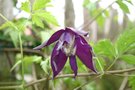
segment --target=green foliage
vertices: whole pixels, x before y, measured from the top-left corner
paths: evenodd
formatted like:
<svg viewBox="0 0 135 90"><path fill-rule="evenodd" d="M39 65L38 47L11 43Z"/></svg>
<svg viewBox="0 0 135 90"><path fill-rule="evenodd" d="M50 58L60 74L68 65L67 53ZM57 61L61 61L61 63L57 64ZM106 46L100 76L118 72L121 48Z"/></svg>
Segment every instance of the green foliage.
<svg viewBox="0 0 135 90"><path fill-rule="evenodd" d="M42 61L42 57L40 56L32 55L34 56L24 56L24 57L22 61L21 59L21 55L19 53L16 57L16 61L17 60L13 67L11 68L11 72L13 70L22 63L23 60L24 64L26 68L27 67L31 64L34 63L40 63Z"/></svg>
<svg viewBox="0 0 135 90"><path fill-rule="evenodd" d="M116 1L117 3L124 12L129 13L129 11L128 6L122 1L124 0L118 0ZM127 0L127 1L128 1L129 0Z"/></svg>
<svg viewBox="0 0 135 90"><path fill-rule="evenodd" d="M116 48L117 53L119 56L125 53L131 49L132 49L135 43L135 29L134 28L130 30L126 30L124 33L119 36L115 44L117 45L115 46Z"/></svg>
<svg viewBox="0 0 135 90"><path fill-rule="evenodd" d="M35 0L34 5L33 3L33 8L32 8L34 11L37 10L47 7L45 6L52 0Z"/></svg>
<svg viewBox="0 0 135 90"><path fill-rule="evenodd" d="M124 61L129 64L135 64L135 55L127 54L126 55L122 55L120 59Z"/></svg>
<svg viewBox="0 0 135 90"><path fill-rule="evenodd" d="M42 21L39 16L38 16L34 14L33 16L32 14L32 20L33 24L34 24L42 28L44 28L44 25Z"/></svg>
<svg viewBox="0 0 135 90"><path fill-rule="evenodd" d="M50 57L47 58L43 61L41 61L40 65L42 69L43 69L46 74L49 74L49 71L47 70L50 70Z"/></svg>
<svg viewBox="0 0 135 90"><path fill-rule="evenodd" d="M101 57L98 57L94 59L95 63L95 64L97 71L99 71L103 72L103 71L105 68L106 64L105 60Z"/></svg>
<svg viewBox="0 0 135 90"><path fill-rule="evenodd" d="M29 0L27 0L27 1L22 3L21 8L21 10L25 10L23 11L30 13L31 9L30 11L30 4Z"/></svg>
<svg viewBox="0 0 135 90"><path fill-rule="evenodd" d="M129 86L133 87L132 88L132 90L135 90L135 77L130 77L129 80Z"/></svg>
<svg viewBox="0 0 135 90"><path fill-rule="evenodd" d="M104 39L106 40L101 40L95 45L94 46L94 51L97 56L100 56L98 55L102 56L106 56L111 58L115 57L115 49L113 45L110 40Z"/></svg>

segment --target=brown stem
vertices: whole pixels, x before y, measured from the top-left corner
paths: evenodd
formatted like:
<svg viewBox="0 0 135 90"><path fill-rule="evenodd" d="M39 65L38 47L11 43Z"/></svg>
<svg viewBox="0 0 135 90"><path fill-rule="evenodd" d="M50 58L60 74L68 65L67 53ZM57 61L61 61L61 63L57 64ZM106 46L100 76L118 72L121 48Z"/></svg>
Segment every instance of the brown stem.
<svg viewBox="0 0 135 90"><path fill-rule="evenodd" d="M115 74L113 75L127 72L130 72L135 71L135 68L129 68L131 69L118 70L112 71L107 71L103 73L108 75L109 74ZM99 72L100 73L94 74L96 73L78 73L77 77L81 77L92 76L97 76L103 74ZM43 82L48 78L43 78L38 80L37 80L27 84L26 86L25 84L25 88L37 83ZM55 78L56 79L70 77L74 77L74 74L63 74L65 75L60 75ZM51 77L49 78L48 79L48 80L52 80L52 77Z"/></svg>
<svg viewBox="0 0 135 90"><path fill-rule="evenodd" d="M39 50L28 49L24 48L23 51L25 53L30 53L39 55L43 57L45 57L44 53ZM20 49L18 48L4 48L3 51L8 52L20 52Z"/></svg>

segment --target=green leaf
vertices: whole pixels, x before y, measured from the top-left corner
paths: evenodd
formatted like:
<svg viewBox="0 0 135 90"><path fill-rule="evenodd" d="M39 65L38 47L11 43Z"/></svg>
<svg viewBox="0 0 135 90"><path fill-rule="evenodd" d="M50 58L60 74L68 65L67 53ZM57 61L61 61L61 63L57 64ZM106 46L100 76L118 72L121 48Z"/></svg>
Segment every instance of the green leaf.
<svg viewBox="0 0 135 90"><path fill-rule="evenodd" d="M42 61L42 57L40 56L25 56L23 59L25 65L27 66L33 63L33 62L38 63L40 63Z"/></svg>
<svg viewBox="0 0 135 90"><path fill-rule="evenodd" d="M122 60L128 63L129 64L135 64L135 55L127 54L128 55L123 55L119 58Z"/></svg>
<svg viewBox="0 0 135 90"><path fill-rule="evenodd" d="M42 57L40 56L35 56L37 55L33 56L24 56L23 60L25 67L26 67L34 62L36 63L40 63L42 61ZM21 54L17 54L16 57L17 61L13 67L12 67L10 71L14 70L16 67L22 63L22 60L20 60L21 58Z"/></svg>
<svg viewBox="0 0 135 90"><path fill-rule="evenodd" d="M132 88L131 90L135 90L135 77L129 77L129 86L133 87Z"/></svg>
<svg viewBox="0 0 135 90"><path fill-rule="evenodd" d="M102 69L104 69L105 66L106 66L106 63L105 60L102 57L97 57L97 58L95 58L96 60L94 60L95 61L96 68L98 71L102 71ZM100 64L99 64L100 61ZM100 66L100 65L102 65ZM101 68L102 67L102 68Z"/></svg>
<svg viewBox="0 0 135 90"><path fill-rule="evenodd" d="M9 21L7 22L6 22L0 26L0 30L10 27L14 28L14 30L15 28L16 30L15 25L13 22Z"/></svg>
<svg viewBox="0 0 135 90"><path fill-rule="evenodd" d="M30 22L26 19L22 18L18 20L15 22L16 27L20 30L18 31L24 31L26 27L29 23Z"/></svg>
<svg viewBox="0 0 135 90"><path fill-rule="evenodd" d="M48 58L41 62L40 64L42 68L46 74L49 74L48 70L50 65L49 64L50 57L48 57Z"/></svg>
<svg viewBox="0 0 135 90"><path fill-rule="evenodd" d="M120 0L116 1L117 3L124 12L129 13L129 10L127 5Z"/></svg>
<svg viewBox="0 0 135 90"><path fill-rule="evenodd" d="M98 20L96 20L99 26L102 27L103 27L105 21L105 17L102 15L101 15L96 19Z"/></svg>
<svg viewBox="0 0 135 90"><path fill-rule="evenodd" d="M98 55L103 55L108 57L112 57L110 58L115 57L115 50L113 45L110 40L104 39L106 40L102 40L97 43L94 47L94 52Z"/></svg>
<svg viewBox="0 0 135 90"><path fill-rule="evenodd" d="M41 18L47 22L47 23L51 23L52 24L58 26L57 20L55 18L50 12L46 12L46 11L41 10L35 13L35 15L39 16Z"/></svg>
<svg viewBox="0 0 135 90"><path fill-rule="evenodd" d="M116 44L115 48L116 46L117 54L121 55L126 52L130 50L132 47L133 49L133 47L135 44L135 29L134 28L130 30L125 30L125 32L120 35L116 41L115 46Z"/></svg>
<svg viewBox="0 0 135 90"><path fill-rule="evenodd" d="M22 3L21 8L21 10L25 10L23 11L30 13L30 4L29 0L27 0L27 1Z"/></svg>
<svg viewBox="0 0 135 90"><path fill-rule="evenodd" d="M18 31L11 30L10 29L9 34L15 47L17 47L19 44L19 38L18 40L19 35Z"/></svg>
<svg viewBox="0 0 135 90"><path fill-rule="evenodd" d="M34 11L37 10L41 9L46 7L47 3L48 3L52 0L35 0L34 4L33 5L33 9Z"/></svg>
<svg viewBox="0 0 135 90"><path fill-rule="evenodd" d="M41 31L41 36L42 42L47 41L51 35L48 31Z"/></svg>
<svg viewBox="0 0 135 90"><path fill-rule="evenodd" d="M40 17L36 15L32 15L32 22L38 26L42 28L44 28L44 25Z"/></svg>

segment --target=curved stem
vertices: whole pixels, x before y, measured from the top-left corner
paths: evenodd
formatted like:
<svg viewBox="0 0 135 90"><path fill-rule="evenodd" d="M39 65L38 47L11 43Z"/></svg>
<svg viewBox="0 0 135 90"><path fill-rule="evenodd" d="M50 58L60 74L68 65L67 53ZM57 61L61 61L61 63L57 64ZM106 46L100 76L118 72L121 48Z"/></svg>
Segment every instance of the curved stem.
<svg viewBox="0 0 135 90"><path fill-rule="evenodd" d="M107 71L113 66L118 59L118 57L116 57L112 63L106 70Z"/></svg>
<svg viewBox="0 0 135 90"><path fill-rule="evenodd" d="M22 73L21 71L22 79L22 84L24 88L24 82L25 84L24 77L24 68L23 55L23 49L22 44L21 33L19 31L19 37L20 49L21 56L22 66L21 67L22 71L21 69Z"/></svg>

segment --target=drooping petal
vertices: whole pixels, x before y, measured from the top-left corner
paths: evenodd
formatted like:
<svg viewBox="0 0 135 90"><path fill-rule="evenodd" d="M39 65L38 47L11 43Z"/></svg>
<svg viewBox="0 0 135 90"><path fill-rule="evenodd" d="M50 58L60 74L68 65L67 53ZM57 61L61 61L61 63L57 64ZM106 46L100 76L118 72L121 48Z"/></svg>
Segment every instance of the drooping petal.
<svg viewBox="0 0 135 90"><path fill-rule="evenodd" d="M63 68L67 60L67 55L66 57L65 53L62 52L60 48L60 50L57 50L58 44L59 43L57 43L54 48L51 56L51 65L53 72L53 76L54 78L57 74L58 76L58 74Z"/></svg>
<svg viewBox="0 0 135 90"><path fill-rule="evenodd" d="M75 55L74 57L73 55L69 57L70 61L70 65L72 70L73 70L75 76L77 76L77 73L78 69L76 60Z"/></svg>
<svg viewBox="0 0 135 90"><path fill-rule="evenodd" d="M47 42L45 42L38 46L33 49L37 50L42 49L42 48L51 44L59 39L61 35L66 31L62 29L63 30L60 30L56 32L51 36Z"/></svg>
<svg viewBox="0 0 135 90"><path fill-rule="evenodd" d="M92 61L92 56L91 47L87 44L89 43L84 43L83 39L81 37L77 37L76 39L76 43L75 41L77 47L76 50L76 54L80 59L83 63L83 64L93 71L96 72L96 70L94 66L93 59Z"/></svg>

